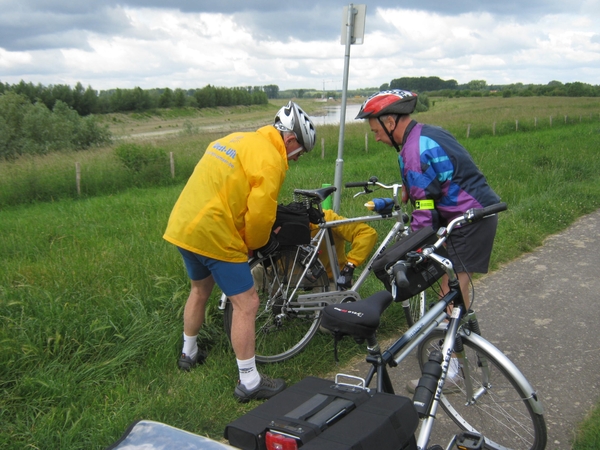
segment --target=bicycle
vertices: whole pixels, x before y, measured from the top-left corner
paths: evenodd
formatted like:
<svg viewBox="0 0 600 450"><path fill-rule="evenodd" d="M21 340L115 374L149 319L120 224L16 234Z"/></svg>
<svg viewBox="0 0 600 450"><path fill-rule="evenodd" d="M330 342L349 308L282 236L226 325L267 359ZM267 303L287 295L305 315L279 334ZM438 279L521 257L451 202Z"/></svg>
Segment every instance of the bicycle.
<svg viewBox="0 0 600 450"><path fill-rule="evenodd" d="M409 232L408 217L402 210L399 199L402 185L398 183L387 185L380 183L375 176L368 181L347 183L346 188L359 187L364 189L353 197L373 193L372 187L392 191L392 197L384 208L371 215L319 223L317 232L308 245L281 246L278 251L265 257L253 256L249 262L261 303L256 318L256 360L263 363L284 361L296 355L306 347L319 328L322 309L329 304L362 300L357 291L372 271L373 262L392 244ZM394 224L373 254L349 290L330 290L330 282L325 268L318 258L319 250L323 242L328 252L334 281L338 279L340 272L331 229L337 226L351 223L377 221L394 219ZM315 207L323 218L322 202L337 189L333 186L314 190L294 189L294 199L305 203L306 209ZM409 326L421 316L425 307L424 293L403 302L403 307ZM224 311L224 328L230 338L233 306L223 293L218 307Z"/></svg>
<svg viewBox="0 0 600 450"><path fill-rule="evenodd" d="M367 361L371 366L365 378L359 382L367 389L376 376L376 392L396 393L388 369L398 366L416 348L422 374L412 399L422 423L415 443L418 449L440 449L439 445L427 448L439 405L463 432L453 436L445 449L450 449L460 439L463 446L458 448L517 449L541 450L546 447L547 434L542 405L534 389L517 367L498 349L480 335L476 315L472 310L466 311L458 280L451 261L439 253L454 227L476 222L506 209L506 204L502 203L485 208L469 210L438 231L435 243L423 247L420 252L410 252L386 268L392 291L381 291L362 301L343 305L330 305L323 310L322 326L334 333L337 347L338 340L345 335L351 336L358 342L367 342ZM411 270L433 263L449 276L449 292L431 306L427 313L382 352L376 337L381 315L394 300L399 288L408 286L411 282ZM451 362L454 357L458 363L458 373L445 388ZM452 303L451 313L446 312Z"/></svg>

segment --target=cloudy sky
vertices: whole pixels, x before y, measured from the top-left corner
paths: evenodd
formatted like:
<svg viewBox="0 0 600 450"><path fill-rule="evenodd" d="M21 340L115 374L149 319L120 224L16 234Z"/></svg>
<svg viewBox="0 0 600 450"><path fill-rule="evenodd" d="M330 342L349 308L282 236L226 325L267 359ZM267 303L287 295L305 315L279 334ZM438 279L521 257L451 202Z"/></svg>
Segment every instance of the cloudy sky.
<svg viewBox="0 0 600 450"><path fill-rule="evenodd" d="M281 1L277 0L0 0L0 81L12 84L22 81L45 84L81 84L98 89L143 87L198 88L208 84L227 87L277 84L281 89L308 88L332 90L342 88L345 48L341 42L343 8L350 3L329 0ZM437 76L445 80L456 79L460 84L483 79L489 84L531 83L544 85L552 80L600 84L600 0L435 0L405 1L379 0L355 4L367 4L364 44L351 46L349 88L374 87L404 76Z"/></svg>

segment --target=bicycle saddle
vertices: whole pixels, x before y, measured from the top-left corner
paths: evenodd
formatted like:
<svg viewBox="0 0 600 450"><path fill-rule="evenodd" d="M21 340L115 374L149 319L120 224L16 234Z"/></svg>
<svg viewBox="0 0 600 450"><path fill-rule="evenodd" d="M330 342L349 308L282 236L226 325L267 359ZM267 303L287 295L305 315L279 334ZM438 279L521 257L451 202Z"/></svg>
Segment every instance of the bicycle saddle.
<svg viewBox="0 0 600 450"><path fill-rule="evenodd" d="M363 300L354 302L333 304L327 306L323 309L322 314L321 326L333 332L337 339L347 335L357 339L367 339L375 335L375 333L380 323L380 318L383 312L392 302L393 298L390 292L386 291L380 291Z"/></svg>
<svg viewBox="0 0 600 450"><path fill-rule="evenodd" d="M304 195L304 196L312 198L318 198L322 202L330 195L338 189L334 186L330 186L328 187L311 190L295 189L294 194Z"/></svg>

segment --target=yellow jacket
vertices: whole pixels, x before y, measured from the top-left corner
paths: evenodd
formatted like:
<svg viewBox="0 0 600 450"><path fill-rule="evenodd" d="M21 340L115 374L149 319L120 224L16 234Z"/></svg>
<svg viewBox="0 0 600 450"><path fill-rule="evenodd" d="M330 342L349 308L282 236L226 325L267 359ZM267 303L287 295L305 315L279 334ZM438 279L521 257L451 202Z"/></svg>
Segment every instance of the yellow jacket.
<svg viewBox="0 0 600 450"><path fill-rule="evenodd" d="M247 262L249 249L257 249L267 243L275 219L278 196L288 168L286 149L280 133L272 126L265 126L254 132L244 132L234 133L212 142L207 148L179 197L172 211L163 237L171 243L195 253L219 260L230 262Z"/></svg>
<svg viewBox="0 0 600 450"><path fill-rule="evenodd" d="M340 271L348 261L356 266L361 265L369 256L377 240L377 231L366 223L352 223L350 224L337 226L332 228L337 258L340 264ZM326 268L330 279L332 275L329 259L329 256L324 244L321 245L319 258ZM325 218L326 222L345 219L344 217L337 214L331 210L324 210ZM311 233L313 237L318 230L318 226L311 224ZM346 242L350 243L350 251L346 254Z"/></svg>

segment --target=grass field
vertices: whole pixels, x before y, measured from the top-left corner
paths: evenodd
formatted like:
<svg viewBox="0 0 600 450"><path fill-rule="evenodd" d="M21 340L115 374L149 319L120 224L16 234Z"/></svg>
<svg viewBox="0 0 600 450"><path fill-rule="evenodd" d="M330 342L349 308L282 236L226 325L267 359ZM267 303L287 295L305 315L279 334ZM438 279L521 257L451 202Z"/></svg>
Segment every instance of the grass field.
<svg viewBox="0 0 600 450"><path fill-rule="evenodd" d="M55 200L1 207L0 216L0 448L101 449L114 442L132 421L139 419L157 420L195 433L221 437L224 425L256 405L238 405L231 394L238 375L234 357L222 328L222 317L213 300L200 343L210 350L208 364L190 373L180 373L175 366L180 347L182 310L188 291L188 281L176 250L161 238L171 209L184 183L178 179L170 186L101 188L81 196L57 196ZM588 112L586 120L571 122L557 121L552 127L460 138L509 208L501 217L492 264L494 268L541 244L545 237L565 228L577 218L600 207L600 100L582 99L559 108L558 99L493 99L443 100L418 120L438 122L456 132L469 122L474 129L502 115L524 121L530 106L538 115L578 115L577 110ZM365 123L346 127L344 182L364 180L375 174L385 183L400 179L394 150L371 142L367 153L364 147ZM280 201L289 202L293 188L315 188L334 179L338 127L319 127L319 139L326 139L325 160L318 150L291 164ZM84 154L60 154L40 159L0 164L0 179L11 174L12 184L34 182L26 167L34 167L40 177L51 177L49 184L61 184L60 160L74 162L75 156L86 156L99 172L97 184L109 184L115 175L106 167L116 167L110 148ZM262 371L293 383L308 375L323 375L335 370L332 339L320 335L297 357L284 363L260 367ZM155 137L152 144L174 151L191 167L203 152L207 134ZM585 441L598 442L598 413L583 428L578 449L588 448ZM351 190L342 191L342 214L361 214L364 197L353 201ZM400 308L392 307L383 319L384 335L404 325ZM363 353L361 347L342 345L342 364ZM360 292L364 296L381 288L374 279ZM470 113L480 106L479 117L459 118Z"/></svg>

